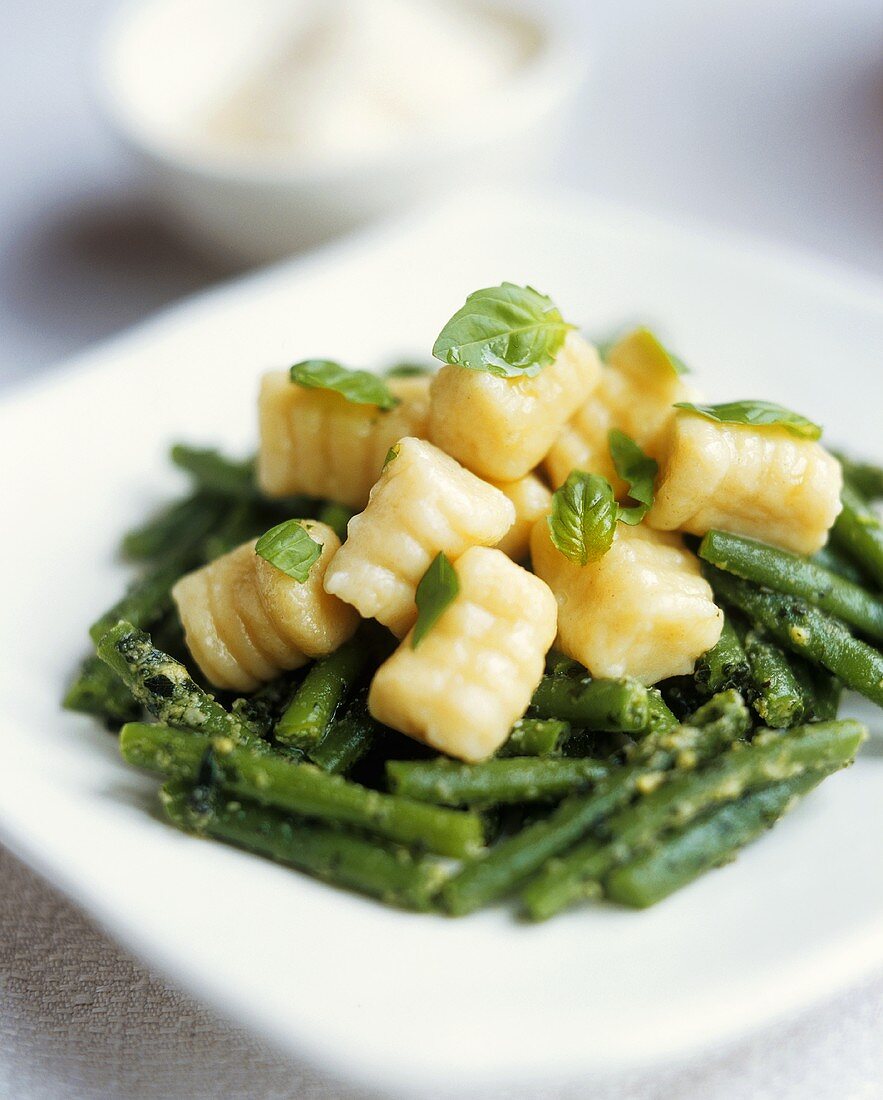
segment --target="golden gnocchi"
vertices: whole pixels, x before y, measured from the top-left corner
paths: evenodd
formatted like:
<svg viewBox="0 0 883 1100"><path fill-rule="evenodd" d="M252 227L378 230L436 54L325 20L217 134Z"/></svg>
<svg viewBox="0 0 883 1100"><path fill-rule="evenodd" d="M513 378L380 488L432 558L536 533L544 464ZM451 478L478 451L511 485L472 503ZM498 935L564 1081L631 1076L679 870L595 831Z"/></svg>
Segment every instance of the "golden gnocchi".
<svg viewBox="0 0 883 1100"><path fill-rule="evenodd" d="M506 739L514 722L523 714L542 675L545 655L554 640L556 629L556 602L547 585L496 549L471 547L454 564L460 591L418 646L412 647L410 633L376 673L369 694L369 708L374 718L447 754L468 761L478 761L492 754Z"/></svg>
<svg viewBox="0 0 883 1100"><path fill-rule="evenodd" d="M325 590L355 607L363 617L377 619L399 637L406 633L416 618L415 592L418 583L435 556L441 551L453 560L473 545L492 545L502 538L515 522L515 508L503 493L475 476L431 443L408 437L396 444L394 458L389 461L371 493L367 508L349 522L347 539L325 576Z"/></svg>

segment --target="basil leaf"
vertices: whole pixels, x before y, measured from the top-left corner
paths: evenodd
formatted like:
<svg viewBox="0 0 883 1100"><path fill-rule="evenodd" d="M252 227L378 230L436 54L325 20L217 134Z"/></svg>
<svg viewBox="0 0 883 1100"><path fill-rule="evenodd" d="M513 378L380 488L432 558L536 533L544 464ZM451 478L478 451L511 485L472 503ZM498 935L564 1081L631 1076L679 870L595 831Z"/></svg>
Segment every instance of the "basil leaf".
<svg viewBox="0 0 883 1100"><path fill-rule="evenodd" d="M617 519L617 506L610 483L602 476L574 470L564 484L553 494L551 514L547 518L551 539L556 548L570 560L582 566L603 556L612 545Z"/></svg>
<svg viewBox="0 0 883 1100"><path fill-rule="evenodd" d="M431 629L458 594L460 589L459 580L453 566L444 553L440 552L430 565L418 584L415 597L418 610L418 617L412 633L411 646L415 649Z"/></svg>
<svg viewBox="0 0 883 1100"><path fill-rule="evenodd" d="M649 328L642 326L633 330L617 341L609 350L606 357L613 366L628 365L633 369L660 370L670 371L679 376L690 372L685 363L662 343Z"/></svg>
<svg viewBox="0 0 883 1100"><path fill-rule="evenodd" d="M740 400L711 406L707 405L698 405L687 402L678 402L675 406L717 422L758 427L769 426L781 427L801 438L816 440L822 435L822 427L799 414L775 403L762 401Z"/></svg>
<svg viewBox="0 0 883 1100"><path fill-rule="evenodd" d="M293 519L284 522L272 528L259 538L255 548L255 553L298 582L303 584L307 579L311 568L322 552L322 545L311 538L302 520Z"/></svg>
<svg viewBox="0 0 883 1100"><path fill-rule="evenodd" d="M389 410L399 404L399 399L394 396L382 378L368 371L351 370L334 361L319 359L312 359L295 364L290 371L291 381L305 387L327 389L338 393L353 403L374 405L383 410Z"/></svg>
<svg viewBox="0 0 883 1100"><path fill-rule="evenodd" d="M567 324L551 300L530 287L505 282L499 286L478 290L467 297L465 305L452 316L436 339L432 353L440 361L507 378L537 375L543 367L552 362L567 334L574 326Z"/></svg>
<svg viewBox="0 0 883 1100"><path fill-rule="evenodd" d="M400 450L400 442L397 442L390 447L385 458L381 472L384 472L390 464L392 462L397 458Z"/></svg>
<svg viewBox="0 0 883 1100"><path fill-rule="evenodd" d="M384 376L388 378L402 378L419 377L431 375L434 371L434 366L427 364L412 362L401 362L389 366L384 372Z"/></svg>
<svg viewBox="0 0 883 1100"><path fill-rule="evenodd" d="M618 518L627 524L634 525L640 523L652 505L654 497L654 484L658 469L658 462L644 453L634 440L618 429L611 429L608 435L609 448L617 474L627 483L629 496L636 504L628 507L618 506Z"/></svg>

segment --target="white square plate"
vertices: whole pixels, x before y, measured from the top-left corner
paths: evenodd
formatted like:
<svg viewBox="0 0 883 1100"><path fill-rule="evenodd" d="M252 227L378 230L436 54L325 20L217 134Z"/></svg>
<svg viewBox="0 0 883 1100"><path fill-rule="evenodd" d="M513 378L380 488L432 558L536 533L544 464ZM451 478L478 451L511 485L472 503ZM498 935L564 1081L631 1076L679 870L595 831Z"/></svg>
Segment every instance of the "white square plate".
<svg viewBox="0 0 883 1100"><path fill-rule="evenodd" d="M880 287L806 259L674 227L622 210L559 195L542 198L474 196L186 302L9 399L0 410L4 481L0 737L3 763L1 838L87 908L135 952L224 1011L333 1072L407 1093L511 1084L531 1093L603 1072L680 1057L745 1034L841 988L883 962L883 861L879 855L883 772L879 738L867 745L857 766L827 782L761 843L653 910L637 913L610 906L585 907L539 927L519 924L505 906L459 921L392 911L240 852L178 834L150 812L157 784L120 764L113 739L88 720L57 709L65 683L86 647L86 624L117 596L126 576L112 553L120 532L177 486L163 459L169 441L179 438L243 450L254 443L254 392L260 371L318 354L358 365L429 352L434 335L470 290L506 279L535 284L594 333L633 317L658 324L714 399L757 396L781 401L825 423L829 438L879 457L883 299Z"/></svg>

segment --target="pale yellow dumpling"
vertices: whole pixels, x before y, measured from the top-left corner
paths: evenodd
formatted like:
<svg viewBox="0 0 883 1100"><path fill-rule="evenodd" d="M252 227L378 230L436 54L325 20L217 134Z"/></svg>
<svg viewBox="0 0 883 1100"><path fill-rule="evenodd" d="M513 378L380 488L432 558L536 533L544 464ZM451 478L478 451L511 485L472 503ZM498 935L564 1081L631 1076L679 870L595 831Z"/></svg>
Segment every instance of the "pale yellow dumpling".
<svg viewBox="0 0 883 1100"><path fill-rule="evenodd" d="M353 403L332 390L305 387L291 381L287 372L275 371L263 376L259 401L260 444L258 458L258 482L263 492L272 497L302 495L332 500L354 508L364 508L372 485L379 475L389 448L402 436L426 436L429 402L429 377L391 378L386 383L401 403L386 412L373 405Z"/></svg>
<svg viewBox="0 0 883 1100"><path fill-rule="evenodd" d="M506 534L496 545L502 551L515 561L522 561L528 556L531 531L536 520L551 510L552 493L536 474L531 473L515 482L494 482L495 487L505 494L515 507L515 521Z"/></svg>
<svg viewBox="0 0 883 1100"><path fill-rule="evenodd" d="M548 453L544 466L553 486L559 487L574 469L600 474L609 479L618 497L627 488L617 475L609 452L608 433L613 428L618 428L633 439L650 457L658 457L674 414L673 403L696 399L696 393L675 370L665 350L648 330L638 329L616 344L609 354L610 365L602 366L599 384L565 427Z"/></svg>
<svg viewBox="0 0 883 1100"><path fill-rule="evenodd" d="M544 658L556 635L556 605L546 583L514 563L499 550L477 547L466 551L454 564L460 587L457 595L415 649L408 634L394 654L377 670L369 694L368 707L375 719L460 760L477 761L491 755L505 741L514 722L523 715L543 674Z"/></svg>
<svg viewBox="0 0 883 1100"><path fill-rule="evenodd" d="M341 544L332 528L315 521L304 521L311 538L322 546L322 552L302 584L256 554L254 539L180 579L171 591L184 628L187 646L206 678L218 688L248 692L275 678L281 671L301 667L308 659L331 653L355 633L359 617L352 608L324 591L323 581L328 564Z"/></svg>
<svg viewBox="0 0 883 1100"><path fill-rule="evenodd" d="M548 524L544 518L534 526L531 544L533 570L551 587L558 605L558 649L586 666L595 677L631 677L648 684L693 671L696 658L716 644L722 629L724 616L714 602L710 587L701 575L698 560L683 545L679 536L657 532L642 526L618 525L612 546L604 556L583 566L569 560L552 543Z"/></svg>
<svg viewBox="0 0 883 1100"><path fill-rule="evenodd" d="M541 462L564 425L596 385L600 371L600 361L595 348L577 333L570 331L553 362L542 369L535 377L505 378L457 365L445 365L432 380L429 420L429 439L478 475L493 481L514 481L526 475Z"/></svg>
<svg viewBox="0 0 883 1100"><path fill-rule="evenodd" d="M801 554L812 554L823 546L841 507L842 472L839 463L815 441L800 438L777 426L755 427L715 422L685 410L679 410L661 463L654 505L646 521L660 530L678 529L699 535L716 528L753 537Z"/></svg>
<svg viewBox="0 0 883 1100"><path fill-rule="evenodd" d="M430 443L409 437L396 443L395 454L372 490L366 510L349 521L347 539L326 574L325 589L355 607L364 618L376 618L398 636L404 635L416 619L415 588L433 559L442 551L453 561L472 545L495 545L515 521L515 508L503 493L471 473Z"/></svg>

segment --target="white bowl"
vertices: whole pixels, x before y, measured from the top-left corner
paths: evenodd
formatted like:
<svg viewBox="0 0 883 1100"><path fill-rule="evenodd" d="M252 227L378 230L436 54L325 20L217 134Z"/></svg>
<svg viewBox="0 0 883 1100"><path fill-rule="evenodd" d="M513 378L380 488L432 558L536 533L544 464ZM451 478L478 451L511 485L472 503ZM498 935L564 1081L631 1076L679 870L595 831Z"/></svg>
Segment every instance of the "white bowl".
<svg viewBox="0 0 883 1100"><path fill-rule="evenodd" d="M310 164L276 156L250 156L242 150L213 148L194 140L180 120L218 97L236 66L249 36L261 32L261 18L279 18L279 0L133 0L115 13L101 38L99 54L99 100L113 126L144 164L157 198L182 231L223 257L253 263L277 258L464 185L497 181L511 184L543 175L552 162L585 67L564 30L538 10L492 0L474 0L474 4L498 16L514 20L530 42L527 54L498 90L486 93L438 126L388 152ZM303 0L285 0L290 12ZM389 52L395 65L395 43Z"/></svg>

